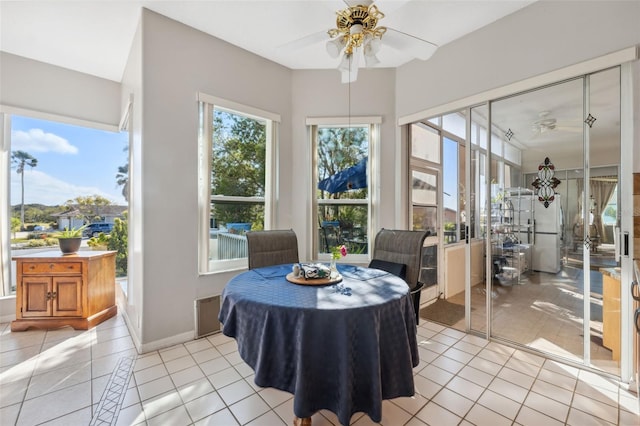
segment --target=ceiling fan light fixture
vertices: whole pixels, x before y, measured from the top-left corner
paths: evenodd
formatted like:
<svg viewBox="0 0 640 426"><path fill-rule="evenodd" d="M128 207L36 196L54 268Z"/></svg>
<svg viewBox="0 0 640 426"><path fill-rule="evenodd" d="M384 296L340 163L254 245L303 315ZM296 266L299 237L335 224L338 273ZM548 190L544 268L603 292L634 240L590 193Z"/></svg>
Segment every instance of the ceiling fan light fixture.
<svg viewBox="0 0 640 426"><path fill-rule="evenodd" d="M368 54L370 55L365 54L364 56L365 62L365 66L368 67L372 67L380 63L379 59L377 58L375 54Z"/></svg>
<svg viewBox="0 0 640 426"><path fill-rule="evenodd" d="M350 68L351 62L350 58L354 55L344 54L338 66L338 70L343 72L346 71L348 72Z"/></svg>
<svg viewBox="0 0 640 426"><path fill-rule="evenodd" d="M378 20L384 18L384 14L379 11L375 5L367 6L361 4L337 11L336 28L330 29L328 33L332 40L328 41L326 47L329 54L332 58L339 56L341 51L343 56L338 68L342 73L342 82L349 82L355 81L360 60L360 56L364 56L364 63L366 67L374 66L380 62L376 55L381 49L381 37L387 31L386 27L377 27Z"/></svg>
<svg viewBox="0 0 640 426"><path fill-rule="evenodd" d="M345 45L344 37L337 37L337 38L330 40L326 43L326 49L328 53L331 58L338 58L342 50L344 49Z"/></svg>
<svg viewBox="0 0 640 426"><path fill-rule="evenodd" d="M375 37L365 43L364 49L364 53L365 57L370 56L374 56L380 51L382 42L380 38Z"/></svg>

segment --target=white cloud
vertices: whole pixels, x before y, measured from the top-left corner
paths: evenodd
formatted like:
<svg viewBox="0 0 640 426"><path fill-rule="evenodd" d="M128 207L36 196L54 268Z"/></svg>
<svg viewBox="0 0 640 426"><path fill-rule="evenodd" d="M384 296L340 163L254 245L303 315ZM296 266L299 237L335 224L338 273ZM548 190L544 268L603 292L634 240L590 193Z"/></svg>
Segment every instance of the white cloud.
<svg viewBox="0 0 640 426"><path fill-rule="evenodd" d="M38 170L33 169L27 171L24 175L25 199L25 204L37 203L47 205L59 205L63 204L68 200L81 196L101 195L116 204L122 205L126 202L116 188L113 193L107 193L96 187L82 186L60 180ZM18 205L21 201L21 176L12 171L11 182L11 205Z"/></svg>
<svg viewBox="0 0 640 426"><path fill-rule="evenodd" d="M54 152L64 154L78 154L78 148L65 139L52 133L43 132L43 130L34 128L27 131L16 130L12 132L12 138L11 142L13 150L20 150L30 152Z"/></svg>

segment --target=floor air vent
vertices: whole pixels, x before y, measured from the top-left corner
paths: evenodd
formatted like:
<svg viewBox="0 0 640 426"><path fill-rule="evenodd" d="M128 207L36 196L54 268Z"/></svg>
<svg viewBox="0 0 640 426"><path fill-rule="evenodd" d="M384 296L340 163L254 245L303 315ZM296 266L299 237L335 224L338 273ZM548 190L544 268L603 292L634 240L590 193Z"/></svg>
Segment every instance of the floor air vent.
<svg viewBox="0 0 640 426"><path fill-rule="evenodd" d="M221 325L218 319L220 308L220 296L215 296L211 297L205 298L195 300L195 338L197 339L221 331Z"/></svg>

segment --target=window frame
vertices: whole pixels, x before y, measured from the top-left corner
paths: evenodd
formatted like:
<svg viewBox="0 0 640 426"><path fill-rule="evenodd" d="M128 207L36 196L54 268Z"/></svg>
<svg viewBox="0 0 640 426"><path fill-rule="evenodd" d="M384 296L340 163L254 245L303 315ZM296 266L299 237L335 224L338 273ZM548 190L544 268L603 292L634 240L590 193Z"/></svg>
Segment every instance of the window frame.
<svg viewBox="0 0 640 426"><path fill-rule="evenodd" d="M378 225L380 188L379 181L379 171L378 167L380 154L380 125L382 121L381 116L366 116L362 117L335 117L307 118L306 123L308 130L311 149L311 164L310 171L311 216L309 224L309 233L312 237L310 241L312 257L320 261L330 261L331 253L320 253L320 243L317 226L318 220L318 209L320 205L338 205L367 206L368 211L367 226L367 254L356 254L350 253L345 261L349 263L368 263L371 259L374 241ZM368 145L368 160L367 164L368 194L367 198L361 199L317 199L317 192L318 175L317 170L317 153L318 129L323 128L342 128L356 127L368 127L369 138Z"/></svg>
<svg viewBox="0 0 640 426"><path fill-rule="evenodd" d="M278 127L281 119L279 114L274 113L202 93L198 93L197 99L198 103L198 200L199 221L198 240L198 267L200 275L205 275L238 270L247 269L247 257L227 260L209 260L211 206L213 202L250 203L264 204L264 229L272 229L274 223L275 197L277 181L277 163ZM211 168L213 141L213 113L216 108L224 111L265 122L266 145L265 150L265 192L264 197L251 197L215 195L211 195Z"/></svg>

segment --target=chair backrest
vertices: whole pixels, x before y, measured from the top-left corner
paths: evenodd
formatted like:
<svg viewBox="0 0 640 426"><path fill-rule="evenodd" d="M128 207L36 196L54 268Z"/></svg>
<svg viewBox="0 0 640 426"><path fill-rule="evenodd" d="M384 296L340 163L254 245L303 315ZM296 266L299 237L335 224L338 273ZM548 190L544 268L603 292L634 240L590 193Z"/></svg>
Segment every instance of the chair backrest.
<svg viewBox="0 0 640 426"><path fill-rule="evenodd" d="M422 246L429 231L417 231L399 230L381 229L375 237L374 250L371 264L375 267L375 259L388 262L406 265L405 274L404 278L411 289L415 288L418 284L420 272Z"/></svg>
<svg viewBox="0 0 640 426"><path fill-rule="evenodd" d="M262 231L251 231L246 233L248 254L248 268L251 269L274 265L299 262L297 236L293 230L266 230Z"/></svg>

